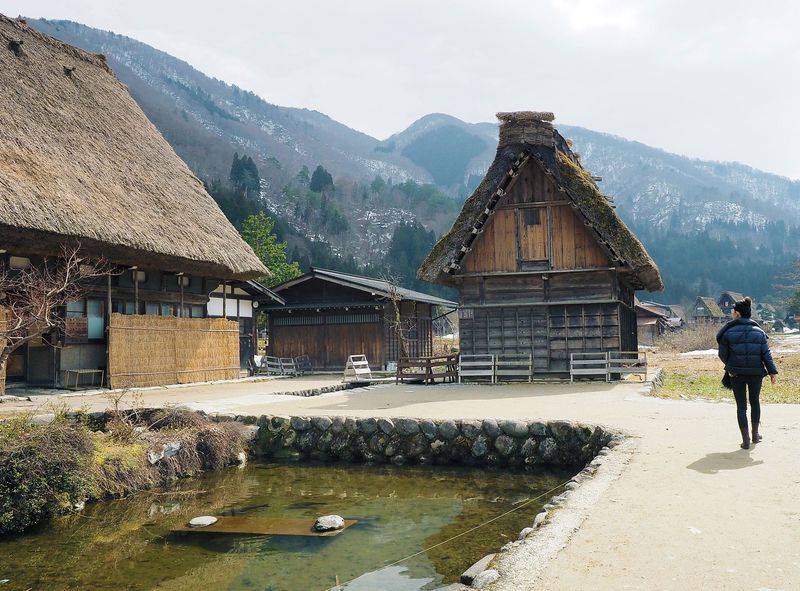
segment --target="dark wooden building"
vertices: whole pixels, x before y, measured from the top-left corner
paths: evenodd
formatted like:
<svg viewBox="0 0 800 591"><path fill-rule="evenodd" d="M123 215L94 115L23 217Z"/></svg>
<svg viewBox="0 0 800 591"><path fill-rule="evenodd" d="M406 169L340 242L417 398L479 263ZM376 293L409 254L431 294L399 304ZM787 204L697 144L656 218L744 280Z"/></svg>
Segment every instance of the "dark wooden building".
<svg viewBox="0 0 800 591"><path fill-rule="evenodd" d="M717 301L717 304L727 319L731 319L733 309L736 302L744 299L744 295L737 292L727 291L723 291Z"/></svg>
<svg viewBox="0 0 800 591"><path fill-rule="evenodd" d="M694 322L703 322L724 323L726 319L725 314L713 297L697 296L692 314L692 318Z"/></svg>
<svg viewBox="0 0 800 591"><path fill-rule="evenodd" d="M617 215L611 200L600 192L590 172L585 170L565 139L553 128L551 113L498 113L501 123L497 155L479 186L466 202L450 231L437 243L417 274L421 279L455 287L459 290L460 350L466 354L509 353L533 355L536 373L566 373L571 352L635 351L637 347L637 327L633 293L643 288L653 292L664 288L658 268L639 241Z"/></svg>
<svg viewBox="0 0 800 591"><path fill-rule="evenodd" d="M328 270L312 268L307 274L273 288L274 292L285 301L285 305L269 306L269 355L283 357L309 356L315 369L342 370L349 355L364 354L373 368L385 368L388 363L397 361L401 354L398 331L404 336L407 356L429 356L432 352L432 321L437 315L456 308L456 303L426 294L393 286L387 281ZM396 317L394 301L399 301L400 316L399 331Z"/></svg>

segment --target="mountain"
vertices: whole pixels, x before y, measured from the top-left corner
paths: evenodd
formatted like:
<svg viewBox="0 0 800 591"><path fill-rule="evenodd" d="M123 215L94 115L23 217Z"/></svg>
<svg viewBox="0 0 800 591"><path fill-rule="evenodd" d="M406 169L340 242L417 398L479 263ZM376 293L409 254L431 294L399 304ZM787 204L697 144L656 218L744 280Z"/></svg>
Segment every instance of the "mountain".
<svg viewBox="0 0 800 591"><path fill-rule="evenodd" d="M468 123L446 114L429 114L383 141L344 126L320 112L271 104L249 91L209 77L183 61L133 39L70 22L28 19L29 25L66 42L106 56L109 64L148 116L198 177L206 181L234 224L257 210L267 210L276 220L280 237L289 241L291 256L307 265L349 266L344 270L383 269L397 257L397 244L410 242L407 238L395 240L398 227L428 241L426 230L440 235L451 224L463 200L478 183L494 156L497 139L496 123ZM556 122L592 173L601 177L600 188L614 198L619 214L637 233L662 269L668 289L656 299L687 302L700 292L706 295L725 288L759 297L774 295L776 278L800 252L800 183L739 164L691 159L618 137ZM254 159L261 177L255 195L222 194L236 152ZM320 193L309 190L308 176L320 164L335 177L334 184ZM410 278L413 259L398 274Z"/></svg>

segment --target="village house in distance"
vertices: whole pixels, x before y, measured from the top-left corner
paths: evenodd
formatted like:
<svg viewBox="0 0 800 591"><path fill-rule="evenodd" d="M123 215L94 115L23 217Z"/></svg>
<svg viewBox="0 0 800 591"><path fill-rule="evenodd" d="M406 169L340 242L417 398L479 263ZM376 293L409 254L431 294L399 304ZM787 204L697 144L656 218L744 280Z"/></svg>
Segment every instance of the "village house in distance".
<svg viewBox="0 0 800 591"><path fill-rule="evenodd" d="M17 351L9 363L7 379L51 386L101 378L113 387L199 381L239 377L239 332L252 332L252 321L243 324L208 315L252 320L252 304L241 304L246 289L223 286L233 281L246 282L269 273L196 178L150 122L99 55L93 55L37 32L20 21L0 17L0 255L8 268L17 269L39 264L43 256L57 256L65 243L80 244L82 255L103 258L113 265L113 272L88 287L87 298L67 305L65 331L31 343ZM221 296L209 315L209 296L212 292ZM256 290L255 298L271 299L270 292Z"/></svg>
<svg viewBox="0 0 800 591"><path fill-rule="evenodd" d="M468 199L449 232L439 240L417 273L421 279L455 287L459 292L460 353L465 354L509 354L532 355L535 373L567 374L571 353L636 352L638 344L634 294L636 290L658 291L664 288L659 270L643 246L618 216L609 198L600 192L591 173L582 167L579 157L552 125L553 113L514 112L497 114L501 122L497 155L479 186Z"/></svg>

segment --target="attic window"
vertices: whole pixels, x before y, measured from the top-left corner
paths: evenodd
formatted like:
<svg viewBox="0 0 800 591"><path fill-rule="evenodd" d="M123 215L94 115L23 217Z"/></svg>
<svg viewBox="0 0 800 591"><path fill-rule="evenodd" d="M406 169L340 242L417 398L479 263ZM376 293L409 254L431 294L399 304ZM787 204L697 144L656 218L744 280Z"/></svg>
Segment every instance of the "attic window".
<svg viewBox="0 0 800 591"><path fill-rule="evenodd" d="M539 208L533 208L529 209L524 209L524 223L528 226L540 225L541 223L540 212Z"/></svg>
<svg viewBox="0 0 800 591"><path fill-rule="evenodd" d="M30 258L27 257L11 256L9 258L9 268L16 270L20 270L28 268L31 264Z"/></svg>

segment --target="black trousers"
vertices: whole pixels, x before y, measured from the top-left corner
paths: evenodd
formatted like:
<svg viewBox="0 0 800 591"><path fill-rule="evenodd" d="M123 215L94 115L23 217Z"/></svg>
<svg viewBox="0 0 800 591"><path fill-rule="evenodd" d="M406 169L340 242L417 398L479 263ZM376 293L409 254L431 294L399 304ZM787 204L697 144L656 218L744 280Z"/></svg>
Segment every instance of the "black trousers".
<svg viewBox="0 0 800 591"><path fill-rule="evenodd" d="M763 376L757 375L736 375L731 378L732 387L737 407L737 419L740 429L745 430L748 426L746 410L747 408L747 394L749 390L749 400L751 408L751 421L754 426L760 424L760 404L759 397L762 385Z"/></svg>

